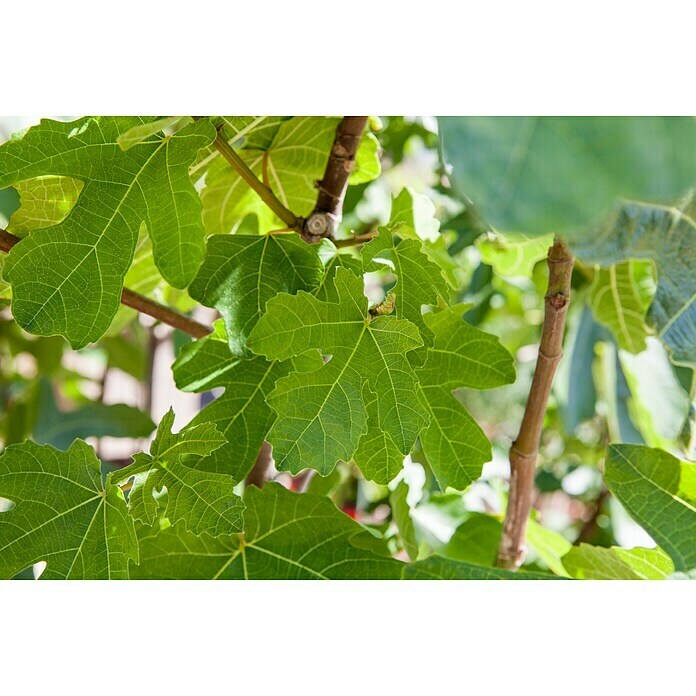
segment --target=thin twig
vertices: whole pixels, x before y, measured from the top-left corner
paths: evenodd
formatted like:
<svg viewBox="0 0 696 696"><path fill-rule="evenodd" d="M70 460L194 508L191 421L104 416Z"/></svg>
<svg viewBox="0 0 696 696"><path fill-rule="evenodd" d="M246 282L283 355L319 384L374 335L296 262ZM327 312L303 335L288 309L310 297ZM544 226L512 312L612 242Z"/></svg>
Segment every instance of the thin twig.
<svg viewBox="0 0 696 696"><path fill-rule="evenodd" d="M211 328L166 306L160 304L125 287L122 292L121 303L134 309L139 312L150 316L165 324L169 325L196 338L201 338L211 333ZM0 250L7 253L22 240L3 229L0 229Z"/></svg>
<svg viewBox="0 0 696 696"><path fill-rule="evenodd" d="M548 253L549 278L548 289L545 299L545 314L536 366L519 434L510 451L510 461L511 471L509 497L504 525L498 553L498 566L511 569L518 569L526 557L525 533L532 502L536 463L540 438L548 400L556 370L561 358L565 321L570 295L570 287L573 265L573 259L566 246L560 240L555 240Z"/></svg>
<svg viewBox="0 0 696 696"><path fill-rule="evenodd" d="M357 246L368 242L375 238L378 235L375 233L368 233L361 235L356 235L352 237L344 239L336 240L335 239L334 243L337 248L344 248L353 246Z"/></svg>
<svg viewBox="0 0 696 696"><path fill-rule="evenodd" d="M356 155L368 118L364 116L345 116L338 126L323 178L317 183L318 195L316 206L303 225L302 236L309 242L316 242L324 238L333 239L342 218L342 210L349 177L354 168Z"/></svg>
<svg viewBox="0 0 696 696"><path fill-rule="evenodd" d="M253 189L270 209L290 228L300 230L302 226L302 220L296 216L278 199L274 192L259 179L234 149L229 144L219 132L213 144L219 152L235 170L240 177Z"/></svg>

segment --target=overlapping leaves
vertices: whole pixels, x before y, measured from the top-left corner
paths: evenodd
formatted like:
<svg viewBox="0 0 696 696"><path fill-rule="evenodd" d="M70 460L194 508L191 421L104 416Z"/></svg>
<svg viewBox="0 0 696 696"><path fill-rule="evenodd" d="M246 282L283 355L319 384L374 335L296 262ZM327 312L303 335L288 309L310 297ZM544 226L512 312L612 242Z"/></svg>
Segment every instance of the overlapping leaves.
<svg viewBox="0 0 696 696"><path fill-rule="evenodd" d="M46 175L67 176L81 181L83 186L77 202L64 222L34 232L14 248L4 264L3 275L13 286L13 314L23 328L43 335L62 334L76 349L98 339L107 329L118 308L124 277L131 263L142 222L146 224L153 246L156 263L166 280L175 287L185 287L192 279L204 257L204 235L200 212L200 201L187 172L199 150L212 142L216 130L207 119L193 123L169 137L154 135L124 152L118 144L119 135L154 118L95 117L64 123L46 120L0 147L0 187Z"/></svg>

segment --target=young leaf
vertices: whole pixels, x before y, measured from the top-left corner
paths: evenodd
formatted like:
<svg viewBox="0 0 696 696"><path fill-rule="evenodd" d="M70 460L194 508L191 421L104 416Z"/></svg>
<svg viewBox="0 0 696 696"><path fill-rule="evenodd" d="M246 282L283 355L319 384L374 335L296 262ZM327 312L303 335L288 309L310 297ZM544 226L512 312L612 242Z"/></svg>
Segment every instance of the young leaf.
<svg viewBox="0 0 696 696"><path fill-rule="evenodd" d="M655 540L671 556L676 571L688 571L696 566L696 468L696 463L683 462L664 451L635 445L610 445L606 460L604 478L607 486L629 513Z"/></svg>
<svg viewBox="0 0 696 696"><path fill-rule="evenodd" d="M575 253L585 261L607 266L629 259L644 259L653 261L657 272L657 286L655 296L648 313L648 323L656 327L658 335L668 348L674 362L696 366L696 245L692 242L696 236L696 224L678 209L631 203L627 203L620 208L596 234L591 235L586 243L580 238L574 246Z"/></svg>
<svg viewBox="0 0 696 696"><path fill-rule="evenodd" d="M392 205L389 223L390 228L401 228L402 236L425 241L434 242L439 238L440 221L435 217L435 207L432 201L427 196L417 193L409 187L405 187L392 201Z"/></svg>
<svg viewBox="0 0 696 696"><path fill-rule="evenodd" d="M275 483L267 483L262 490L252 486L245 493L245 530L243 534L215 539L204 536L199 538L187 533L178 526L147 534L141 541L141 565L132 569L132 577L143 579L382 579L399 579L404 564L351 544L351 538L362 533L364 528L342 512L325 496L309 493L299 494L289 491Z"/></svg>
<svg viewBox="0 0 696 696"><path fill-rule="evenodd" d="M647 307L643 302L636 284L636 262L629 261L612 265L608 268L598 268L589 291L589 302L596 319L609 328L616 339L619 347L632 353L639 353L646 348L647 327L645 325L645 314Z"/></svg>
<svg viewBox="0 0 696 696"><path fill-rule="evenodd" d="M9 511L0 512L0 577L8 579L33 564L43 561L48 562L41 579L128 579L128 561L138 561L138 545L133 522L129 516L121 491L108 480L103 484L99 462L92 448L82 441L76 439L65 453L50 446L41 446L29 441L7 447L0 459L0 495L15 504Z"/></svg>
<svg viewBox="0 0 696 696"><path fill-rule="evenodd" d="M453 166L453 178L459 190L469 198L493 227L500 230L538 235L552 232L565 235L596 221L620 197L641 198L657 202L666 201L680 194L696 182L696 120L691 117L447 117L439 120L445 154Z"/></svg>
<svg viewBox="0 0 696 696"><path fill-rule="evenodd" d="M563 564L572 577L578 579L603 580L663 580L674 572L674 566L669 557L660 548L652 549L642 548L624 549L619 547L603 548L581 543L562 557Z"/></svg>
<svg viewBox="0 0 696 696"><path fill-rule="evenodd" d="M182 458L189 456L205 457L224 444L225 440L213 424L207 423L189 427L176 434L172 432L174 413L171 408L161 421L149 455L141 452L133 456L134 463L112 475L116 484L125 485L129 480L133 481L128 500L128 509L132 517L150 526L156 521L160 505L159 496L164 487L167 491L165 515L173 525L181 520L186 529L197 535L205 532L214 537L241 531L242 514L244 507L242 501L234 492L235 481L231 476L197 470L183 463Z"/></svg>
<svg viewBox="0 0 696 696"><path fill-rule="evenodd" d="M491 446L483 432L466 410L453 395L453 390L465 387L479 389L492 388L515 381L515 371L512 357L493 335L484 332L464 322L461 315L469 308L463 304L452 308L425 315L425 321L434 335L434 344L428 351L428 358L423 368L419 369L420 392L431 417L430 425L420 434L423 449L442 490L449 486L462 490L480 476L482 465L491 459Z"/></svg>
<svg viewBox="0 0 696 696"><path fill-rule="evenodd" d="M247 357L251 355L246 346L247 337L265 310L266 303L269 299L282 292L294 294L301 290L309 290L320 284L323 274L323 267L315 246L306 244L297 234L269 235L262 236L214 235L208 240L206 258L189 291L191 297L210 307L215 307L224 319L232 354L241 357Z"/></svg>
<svg viewBox="0 0 696 696"><path fill-rule="evenodd" d="M154 137L123 153L116 140L134 125L146 123L148 119L116 117L95 117L64 123L46 120L0 147L0 186L44 175L68 176L84 182L76 205L62 223L35 231L11 250L2 273L13 287L13 314L20 325L31 332L44 335L63 334L76 349L96 340L106 331L119 305L124 276L130 266L142 221L146 223L153 245L156 264L169 283L182 289L192 280L204 256L204 242L199 199L188 176L188 167L198 150L211 142L216 132L209 120L195 122L170 137Z"/></svg>
<svg viewBox="0 0 696 696"><path fill-rule="evenodd" d="M392 512L392 517L395 522L405 550L411 560L415 560L418 555L418 548L414 524L410 514L410 508L407 500L409 488L405 481L400 481L396 488L390 494L389 501Z"/></svg>
<svg viewBox="0 0 696 696"><path fill-rule="evenodd" d="M446 301L449 295L448 289L439 267L426 256L421 249L422 245L419 240L406 239L397 243L391 228L381 227L378 236L363 247L362 255L365 271L379 271L390 267L399 280L394 288L397 299L396 304L396 316L414 322L422 335L430 339L433 335L425 323L421 308L423 304L437 306L439 298ZM399 227L394 232L399 233Z"/></svg>
<svg viewBox="0 0 696 696"><path fill-rule="evenodd" d="M292 296L281 294L267 302L267 310L250 335L248 345L251 350L272 359L286 359L316 348L332 358L319 369L309 373L292 373L278 381L268 400L278 417L268 436L278 468L296 473L307 467L315 468L321 475L327 475L339 460L349 461L357 448L360 437L367 431L367 410L363 390L365 383L378 398L378 420L380 428L389 433L394 443L402 454L408 454L420 431L429 421L416 390L416 377L406 355L423 344L415 326L407 321L388 316L370 317L361 279L347 269L338 268L334 276L338 302L323 302L304 292Z"/></svg>
<svg viewBox="0 0 696 696"><path fill-rule="evenodd" d="M554 580L560 578L551 575L521 571L517 572L459 561L452 560L434 555L426 559L404 566L403 573L403 579L408 580Z"/></svg>

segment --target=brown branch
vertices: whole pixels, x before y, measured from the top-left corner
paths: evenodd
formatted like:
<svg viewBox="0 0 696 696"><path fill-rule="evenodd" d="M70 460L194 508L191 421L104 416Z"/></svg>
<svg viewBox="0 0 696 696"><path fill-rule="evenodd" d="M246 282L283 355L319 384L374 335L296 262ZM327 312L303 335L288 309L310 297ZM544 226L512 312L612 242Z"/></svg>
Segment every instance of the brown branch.
<svg viewBox="0 0 696 696"><path fill-rule="evenodd" d="M172 309L158 303L125 287L122 292L121 303L192 336L196 338L201 338L211 333L213 329ZM22 240L3 229L0 229L0 250L7 253Z"/></svg>
<svg viewBox="0 0 696 696"><path fill-rule="evenodd" d="M318 195L316 206L310 215L304 222L301 235L307 242L316 242L327 237L333 239L342 218L342 208L349 177L354 168L356 155L368 118L364 116L345 116L338 126L323 179L317 183Z"/></svg>
<svg viewBox="0 0 696 696"><path fill-rule="evenodd" d="M510 569L518 569L526 557L525 534L533 497L535 470L539 443L548 400L556 370L561 358L565 321L570 295L570 287L573 265L573 258L565 245L556 239L549 250L547 259L549 270L548 290L545 299L545 314L536 366L527 403L518 436L511 448L510 455L511 472L509 497L503 530L498 553L498 566Z"/></svg>
<svg viewBox="0 0 696 696"><path fill-rule="evenodd" d="M267 480L269 471L274 461L272 454L272 446L265 440L261 447L254 465L245 480L246 486L254 485L261 489Z"/></svg>

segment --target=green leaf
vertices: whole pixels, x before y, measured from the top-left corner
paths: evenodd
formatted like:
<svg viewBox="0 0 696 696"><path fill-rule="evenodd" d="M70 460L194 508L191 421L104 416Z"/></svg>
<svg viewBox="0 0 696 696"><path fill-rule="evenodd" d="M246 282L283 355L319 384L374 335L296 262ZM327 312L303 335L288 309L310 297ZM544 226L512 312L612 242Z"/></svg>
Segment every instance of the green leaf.
<svg viewBox="0 0 696 696"><path fill-rule="evenodd" d="M307 373L292 373L278 381L267 401L279 417L268 435L278 468L296 473L307 466L315 469L326 476L339 460L349 461L355 452L361 436L367 432L367 406L363 389L366 384L378 398L378 422L402 454L408 453L428 419L416 391L416 377L407 359L408 353L423 344L415 326L407 321L388 316L370 317L361 279L347 269L337 268L335 276L336 302L319 300L303 291L294 296L281 294L267 302L267 310L250 335L248 345L251 350L272 359L287 359L317 347L331 359L317 370Z"/></svg>
<svg viewBox="0 0 696 696"><path fill-rule="evenodd" d="M197 470L183 463L185 457L205 457L224 444L225 440L213 424L206 423L188 427L176 434L172 432L174 413L171 408L161 421L149 455L141 452L133 456L134 463L113 475L118 485L124 485L132 479L128 502L128 509L132 517L148 525L153 525L159 514L161 490L166 487L167 493L164 515L174 524L181 521L184 527L197 535L205 533L215 536L241 531L244 506L241 499L234 493L235 481L231 476Z"/></svg>
<svg viewBox="0 0 696 696"><path fill-rule="evenodd" d="M434 346L429 348L427 362L418 372L421 394L431 416L431 422L421 434L423 450L442 490L449 486L462 490L480 476L482 465L491 459L491 446L484 433L462 405L453 395L453 391L460 388L486 389L499 386L515 381L515 371L512 357L493 335L484 332L464 322L462 316L469 306L458 305L453 308L425 315L425 320L434 335Z"/></svg>
<svg viewBox="0 0 696 696"><path fill-rule="evenodd" d="M551 575L521 571L517 572L449 559L434 555L426 559L405 566L403 572L403 579L408 580L549 580L560 579Z"/></svg>
<svg viewBox="0 0 696 696"><path fill-rule="evenodd" d="M567 553L571 548L571 544L560 534L539 524L535 519L529 519L527 527L525 540L528 545L554 574L567 577L568 573L563 562Z"/></svg>
<svg viewBox="0 0 696 696"><path fill-rule="evenodd" d="M674 570L673 564L669 557L659 548L653 549L641 548L625 549L617 547L605 548L598 547L587 544L580 544L569 551L563 558L563 564L573 578L579 579L602 580L661 580L672 574Z"/></svg>
<svg viewBox="0 0 696 696"><path fill-rule="evenodd" d="M667 201L680 194L696 182L696 119L687 117L448 117L438 120L445 153L453 168L453 179L459 190L469 198L493 227L505 232L519 232L536 236L553 232L564 235L571 233L599 220L621 196L660 202Z"/></svg>
<svg viewBox="0 0 696 696"><path fill-rule="evenodd" d="M399 280L393 290L396 295L396 318L407 319L417 326L422 336L428 339L432 339L432 333L427 326L422 313L422 305L437 306L440 299L445 303L449 295L448 289L439 267L424 254L420 240L408 239L398 242L390 228L381 227L377 237L364 246L362 253L365 271L370 272L391 269Z"/></svg>
<svg viewBox="0 0 696 696"><path fill-rule="evenodd" d="M44 175L68 176L84 182L77 202L64 222L35 231L12 249L5 263L4 276L13 286L13 316L25 330L43 335L63 334L75 349L97 340L107 329L119 306L123 279L131 263L141 224L145 221L153 244L156 264L169 283L182 289L192 280L204 256L204 232L200 217L200 202L188 175L188 167L198 150L211 142L216 132L208 120L195 122L170 137L155 137L123 153L116 139L135 125L147 123L149 119L118 117L95 117L67 123L46 120L0 147L0 187Z"/></svg>
<svg viewBox="0 0 696 696"><path fill-rule="evenodd" d="M106 404L95 402L82 406L70 411L62 411L58 409L50 383L44 378L39 385L37 414L32 433L34 440L40 444L49 444L61 450L66 449L74 439L85 439L89 437L120 437L141 438L148 437L155 427L150 417L140 409L122 404Z"/></svg>
<svg viewBox="0 0 696 696"><path fill-rule="evenodd" d="M151 533L141 539L141 566L131 568L133 577L143 579L372 579L399 579L404 564L352 545L351 538L362 533L364 528L336 508L328 498L312 493L296 494L275 483L267 483L262 490L252 486L245 493L245 530L243 534L215 539L204 536L198 538L184 531L178 526Z"/></svg>
<svg viewBox="0 0 696 696"><path fill-rule="evenodd" d="M262 236L216 235L208 239L206 259L188 291L192 297L207 306L216 308L224 319L232 354L241 357L247 357L251 355L246 346L248 335L264 312L268 300L281 292L294 294L301 290L309 290L319 284L323 275L323 267L315 246L307 244L296 234L269 235Z"/></svg>
<svg viewBox="0 0 696 696"><path fill-rule="evenodd" d="M630 259L645 259L654 262L657 273L657 286L654 300L648 311L648 323L656 328L658 335L670 351L673 362L696 366L696 245L692 242L696 236L696 224L676 208L659 207L627 202L586 242L579 238L573 249L580 259L588 262L608 266Z"/></svg>
<svg viewBox="0 0 696 696"><path fill-rule="evenodd" d="M608 268L598 268L589 291L588 301L597 320L608 328L616 339L619 347L632 353L639 353L646 348L647 327L645 325L645 314L647 307L643 302L636 283L636 262L629 261L612 265Z"/></svg>
<svg viewBox="0 0 696 696"><path fill-rule="evenodd" d="M683 462L664 451L635 445L610 445L606 460L604 478L606 485L631 515L671 557L676 571L687 571L696 566L696 469L696 463Z"/></svg>
<svg viewBox="0 0 696 696"><path fill-rule="evenodd" d="M35 563L46 561L47 565L41 579L128 579L128 561L138 559L138 545L133 523L128 514L122 492L108 481L103 484L99 462L92 448L77 439L66 452L29 442L8 446L0 459L0 495L15 504L9 511L0 512L0 577L8 579Z"/></svg>
<svg viewBox="0 0 696 696"><path fill-rule="evenodd" d="M538 262L546 258L549 248L553 243L553 234L533 238L523 234L507 234L497 233L488 235L477 240L476 244L481 254L482 262L492 266L497 274L508 277L520 277L531 278L534 267Z"/></svg>
<svg viewBox="0 0 696 696"><path fill-rule="evenodd" d="M322 178L340 118L294 117L279 124L270 143L267 139L248 142L239 154L252 171L271 189L285 206L298 216L307 216L313 209L317 198L316 181ZM210 166L202 194L204 223L208 232L222 234L236 231L248 215L256 215L260 234L286 227L276 218L261 200L225 161L219 160ZM379 164L374 139L364 138L357 154L352 182L365 182L379 174Z"/></svg>
<svg viewBox="0 0 696 696"><path fill-rule="evenodd" d="M391 508L393 519L396 525L405 550L408 556L411 560L415 560L418 555L418 548L414 524L410 514L410 507L407 501L409 491L409 487L404 481L400 481L396 488L390 493L389 502Z"/></svg>

